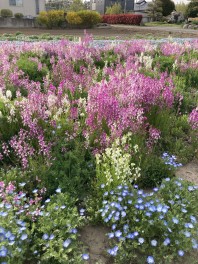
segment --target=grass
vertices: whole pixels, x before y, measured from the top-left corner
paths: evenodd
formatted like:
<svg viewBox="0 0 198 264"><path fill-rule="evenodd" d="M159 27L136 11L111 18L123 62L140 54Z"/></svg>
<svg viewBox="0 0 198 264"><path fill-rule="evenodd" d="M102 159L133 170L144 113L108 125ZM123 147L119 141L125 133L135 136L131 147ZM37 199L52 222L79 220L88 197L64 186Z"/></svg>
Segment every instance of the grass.
<svg viewBox="0 0 198 264"><path fill-rule="evenodd" d="M157 22L149 22L145 23L145 26L156 27L154 26L167 27L177 27L177 28L181 27L182 24L180 23L174 24L170 24L166 22L161 22L155 21Z"/></svg>

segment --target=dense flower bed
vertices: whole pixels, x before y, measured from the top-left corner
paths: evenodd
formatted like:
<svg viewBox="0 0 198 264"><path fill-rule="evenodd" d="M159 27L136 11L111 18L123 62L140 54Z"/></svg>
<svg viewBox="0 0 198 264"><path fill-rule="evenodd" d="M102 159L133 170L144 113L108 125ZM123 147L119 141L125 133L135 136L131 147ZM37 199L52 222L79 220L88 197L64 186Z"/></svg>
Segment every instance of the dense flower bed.
<svg viewBox="0 0 198 264"><path fill-rule="evenodd" d="M179 43L169 42L156 45L144 40L118 43L98 47L94 46L90 36L86 35L83 39L76 43L65 40L55 42L19 43L3 43L0 47L0 213L0 259L2 263L69 263L83 263L89 259L88 251L79 241L79 230L84 224L97 222L109 225L113 230L108 236L113 239L112 246L107 253L114 257L115 263L129 263L134 260L138 263L172 263L192 249L197 250L197 187L187 182L174 179L174 170L197 155L198 141L197 133L198 123L197 107L198 71L198 41ZM146 194L140 188L153 188L154 194Z"/></svg>

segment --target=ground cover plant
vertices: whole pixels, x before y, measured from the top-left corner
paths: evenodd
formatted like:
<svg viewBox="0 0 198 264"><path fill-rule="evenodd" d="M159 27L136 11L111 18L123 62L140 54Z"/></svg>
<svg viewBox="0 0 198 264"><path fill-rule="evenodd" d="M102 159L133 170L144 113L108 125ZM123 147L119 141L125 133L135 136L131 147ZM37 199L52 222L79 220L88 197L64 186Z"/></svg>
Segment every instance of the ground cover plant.
<svg viewBox="0 0 198 264"><path fill-rule="evenodd" d="M90 223L98 223L108 226L113 230L106 235L112 243L106 254L112 255L112 263L178 263L185 253L198 250L197 207L198 189L193 184L176 178L174 173L176 168L198 156L198 107L198 79L198 40L182 43L167 42L157 45L145 40L137 40L104 46L100 48L93 45L91 36L86 35L76 43L65 40L53 42L19 43L2 43L0 47L0 233L0 263L84 263L89 261L89 253L79 238L79 229Z"/></svg>

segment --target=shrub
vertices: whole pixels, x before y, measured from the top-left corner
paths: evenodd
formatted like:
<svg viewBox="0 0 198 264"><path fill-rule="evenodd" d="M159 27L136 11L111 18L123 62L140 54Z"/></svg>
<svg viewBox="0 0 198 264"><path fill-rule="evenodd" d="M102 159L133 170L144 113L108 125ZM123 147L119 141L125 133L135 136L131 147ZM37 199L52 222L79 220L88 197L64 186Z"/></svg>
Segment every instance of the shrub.
<svg viewBox="0 0 198 264"><path fill-rule="evenodd" d="M142 15L126 14L122 14L118 15L105 15L102 17L102 21L105 23L114 24L121 24L136 25L140 25L142 19Z"/></svg>
<svg viewBox="0 0 198 264"><path fill-rule="evenodd" d="M78 13L74 12L69 12L66 17L67 22L70 24L77 25L82 24L82 20L80 16L79 17Z"/></svg>
<svg viewBox="0 0 198 264"><path fill-rule="evenodd" d="M38 17L37 18L37 22L41 25L46 26L47 28L60 27L65 20L64 15L64 11L62 10L52 10L48 11L44 11L40 12Z"/></svg>
<svg viewBox="0 0 198 264"><path fill-rule="evenodd" d="M101 22L101 16L98 12L86 10L84 10L77 12L77 13L82 20L82 24L84 25L88 25L92 26L100 22Z"/></svg>
<svg viewBox="0 0 198 264"><path fill-rule="evenodd" d="M21 13L15 13L14 16L15 18L20 19L24 17L25 16Z"/></svg>
<svg viewBox="0 0 198 264"><path fill-rule="evenodd" d="M11 10L7 9L2 9L1 12L1 16L4 17L13 17L13 12Z"/></svg>

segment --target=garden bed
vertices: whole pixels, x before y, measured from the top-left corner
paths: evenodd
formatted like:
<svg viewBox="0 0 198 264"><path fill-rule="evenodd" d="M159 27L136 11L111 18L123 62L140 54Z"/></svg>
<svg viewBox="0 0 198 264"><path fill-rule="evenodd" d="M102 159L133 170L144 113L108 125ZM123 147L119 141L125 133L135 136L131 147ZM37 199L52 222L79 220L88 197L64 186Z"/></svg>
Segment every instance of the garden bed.
<svg viewBox="0 0 198 264"><path fill-rule="evenodd" d="M182 42L166 41L155 43L151 41L143 40L95 45L91 36L86 34L76 42L63 40L32 42L2 42L0 48L0 221L0 259L2 263L19 264L29 263L54 264L102 263L155 264L184 263L189 256L195 262L198 246L198 209L197 162L192 163L193 173L186 164L197 159L198 139L198 93L198 40Z"/></svg>

